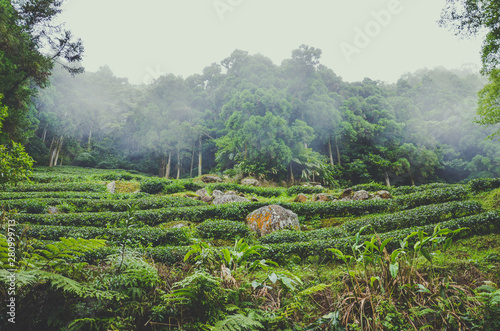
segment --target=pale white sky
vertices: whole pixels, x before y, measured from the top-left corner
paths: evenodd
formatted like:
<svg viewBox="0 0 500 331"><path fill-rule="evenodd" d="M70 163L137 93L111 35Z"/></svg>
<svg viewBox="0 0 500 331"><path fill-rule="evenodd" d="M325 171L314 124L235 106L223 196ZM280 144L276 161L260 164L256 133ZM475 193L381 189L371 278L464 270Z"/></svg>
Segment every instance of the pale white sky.
<svg viewBox="0 0 500 331"><path fill-rule="evenodd" d="M357 81L367 77L377 80L393 82L403 74L425 67L444 66L448 68L459 68L464 65L480 67L481 39L462 40L436 24L446 0L229 0L65 0L64 11L59 18L73 34L83 40L85 48L84 65L87 71L96 71L100 66L108 65L118 77L127 77L131 83L147 83L161 74L171 73L185 77L195 73L201 73L203 68L214 62L219 63L236 49L246 50L251 54L259 53L270 58L277 64L291 56L291 51L303 44L322 49L321 63L332 69L346 81Z"/></svg>

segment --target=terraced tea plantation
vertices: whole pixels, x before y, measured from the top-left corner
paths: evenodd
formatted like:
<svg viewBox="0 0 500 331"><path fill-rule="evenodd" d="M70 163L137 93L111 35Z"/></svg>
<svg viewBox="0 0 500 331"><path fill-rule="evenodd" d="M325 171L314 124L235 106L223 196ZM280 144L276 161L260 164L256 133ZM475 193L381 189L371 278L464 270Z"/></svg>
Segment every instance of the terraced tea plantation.
<svg viewBox="0 0 500 331"><path fill-rule="evenodd" d="M500 215L498 209L500 179L478 179L465 184L433 184L389 189L392 198L342 201L312 201L320 192L338 198L344 189L329 190L313 186L269 187L242 185L228 179L219 183L205 183L199 178L192 180L165 180L131 172L62 167L56 169L38 168L31 182L4 188L0 195L3 212L3 263L7 264L9 240L15 243L17 321L24 329L43 330L302 330L437 329L498 329L500 321L499 292L494 283L498 281ZM245 223L245 217L254 210L269 205L279 205L297 214L301 230L285 229L258 238ZM230 191L255 201L213 204L202 201L195 192L201 189L211 195L216 191ZM377 184L354 186L353 191L365 190L371 194L386 188ZM460 253L460 247L472 247L483 240L484 244L476 253L481 258L475 261L470 250ZM9 235L9 220L15 220L15 235ZM298 194L305 195L307 202L294 202ZM7 314L2 314L0 321L6 325ZM461 254L467 254L467 258L455 260Z"/></svg>

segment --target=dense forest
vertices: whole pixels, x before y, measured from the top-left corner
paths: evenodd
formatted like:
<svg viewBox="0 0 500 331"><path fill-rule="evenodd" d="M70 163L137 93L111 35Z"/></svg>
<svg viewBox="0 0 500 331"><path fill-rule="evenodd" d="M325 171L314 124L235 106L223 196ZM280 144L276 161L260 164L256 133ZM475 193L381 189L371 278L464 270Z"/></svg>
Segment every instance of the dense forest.
<svg viewBox="0 0 500 331"><path fill-rule="evenodd" d="M500 175L500 145L494 140L484 140L498 128L485 128L474 122L478 92L487 83L482 77L466 70L426 69L404 75L393 85L365 78L362 82L347 83L331 69L321 64L321 50L303 44L278 66L263 55L236 50L228 57L205 68L202 73L183 78L171 74L162 76L149 85L133 85L114 75L108 67L74 77L58 66L50 76L50 86L40 91L34 100L37 111L32 122L37 124L37 129L27 146L28 153L41 165L48 166L73 164L89 167L135 169L165 177L185 178L212 172L247 175L277 180L303 179L320 181L329 185L343 185L375 182L401 185L439 181L454 182L481 177L495 177Z"/></svg>

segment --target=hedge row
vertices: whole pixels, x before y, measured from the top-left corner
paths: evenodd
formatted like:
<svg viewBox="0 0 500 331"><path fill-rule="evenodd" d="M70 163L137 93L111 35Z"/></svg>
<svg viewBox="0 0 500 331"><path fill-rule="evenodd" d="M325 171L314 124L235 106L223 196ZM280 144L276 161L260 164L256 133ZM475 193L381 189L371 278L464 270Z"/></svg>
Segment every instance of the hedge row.
<svg viewBox="0 0 500 331"><path fill-rule="evenodd" d="M62 191L57 192L0 192L0 200L30 199L113 199L117 200L120 199L133 199L145 197L151 196L149 194L138 192L140 193L117 193L113 194L105 192L100 193L92 192L82 192Z"/></svg>
<svg viewBox="0 0 500 331"><path fill-rule="evenodd" d="M115 244L120 243L122 240L129 239L133 242L146 246L150 245L155 246L167 245L180 246L192 244L188 230L183 228L162 229L149 227L124 229L124 228L79 227L67 226L29 225L25 227L25 236L32 237L42 240L57 240L61 237L68 237L90 239L105 239Z"/></svg>
<svg viewBox="0 0 500 331"><path fill-rule="evenodd" d="M237 237L243 238L251 235L251 231L247 225L242 222L236 222L228 220L206 220L197 227L197 232L201 238L212 239L218 239L233 240Z"/></svg>
<svg viewBox="0 0 500 331"><path fill-rule="evenodd" d="M407 209L414 208L418 206L451 201L464 200L468 195L468 191L466 186L462 185L449 185L442 188L430 189L396 197L394 200L402 209Z"/></svg>
<svg viewBox="0 0 500 331"><path fill-rule="evenodd" d="M355 243L355 236L329 240L317 240L305 242L274 244L265 245L266 249L259 258L265 258L272 259L276 261L285 260L291 256L296 255L304 259L310 256L321 256L332 260L332 253L324 251L329 248L336 248L345 253L352 254L351 248ZM455 230L461 228L469 228L460 232L457 236L459 238L465 238L477 235L482 235L500 232L500 216L497 210L496 212L489 212L448 221L440 223L441 228L447 228L451 230ZM379 234L381 241L391 238L393 238L391 242L386 246L389 251L399 247L400 241L404 239L412 232L422 230L428 234L432 234L435 224L425 226L408 228ZM365 235L361 237L360 243L370 239L373 235ZM413 240L418 240L414 236Z"/></svg>
<svg viewBox="0 0 500 331"><path fill-rule="evenodd" d="M230 190L236 191L242 193L253 194L264 197L276 197L281 195L285 192L285 188L279 188L263 187L244 185L229 183L214 183L212 184L208 184L204 187L210 192L212 192L215 190L227 191Z"/></svg>
<svg viewBox="0 0 500 331"><path fill-rule="evenodd" d="M401 195L410 194L418 192L421 192L429 190L440 189L445 188L451 186L453 186L453 184L441 183L430 183L432 184L428 184L416 186L402 186L394 188L390 190L393 195Z"/></svg>
<svg viewBox="0 0 500 331"><path fill-rule="evenodd" d="M2 191L11 192L29 192L70 191L100 192L106 192L106 185L98 183L88 182L74 182L72 183L53 183L29 184L25 183L14 186L4 186Z"/></svg>
<svg viewBox="0 0 500 331"><path fill-rule="evenodd" d="M471 192L476 193L484 191L492 190L498 188L500 188L500 178L480 178L482 179L477 179L469 181L467 185Z"/></svg>
<svg viewBox="0 0 500 331"><path fill-rule="evenodd" d="M315 194L322 193L326 191L325 188L320 187L306 186L302 186L298 185L296 186L292 186L288 188L286 192L288 196L293 196L299 194Z"/></svg>
<svg viewBox="0 0 500 331"><path fill-rule="evenodd" d="M14 210L22 211L33 214L42 214L47 213L47 208L50 206L58 207L62 212L103 212L107 211L116 212L123 212L128 210L129 206L135 205L141 210L156 209L170 207L196 206L205 205L203 202L196 200L180 197L165 197L150 196L146 198L114 200L116 199L68 199L62 198L32 199L21 199L0 201L0 207L6 210Z"/></svg>
<svg viewBox="0 0 500 331"><path fill-rule="evenodd" d="M465 197L464 188L457 187L427 192L420 192L390 200L344 201L297 203L276 203L289 209L303 217L334 217L357 216L376 213L391 212L412 208L423 205L459 200ZM213 205L187 207L165 208L150 210L144 210L136 212L136 219L148 225L154 226L160 223L179 220L186 220L194 222L200 222L209 219L243 220L248 214L256 209L271 204L260 202L247 203L243 202ZM35 224L105 226L109 223L114 223L125 217L124 213L102 212L104 213L84 213L53 215L21 214L14 216L18 221Z"/></svg>
<svg viewBox="0 0 500 331"><path fill-rule="evenodd" d="M387 186L380 184L372 182L373 183L363 184L359 184L352 187L350 188L354 191L364 190L370 192L374 192L382 190L388 190Z"/></svg>
<svg viewBox="0 0 500 331"><path fill-rule="evenodd" d="M332 240L317 240L306 242L275 244L264 245L265 249L260 252L259 259L265 258L273 260L278 262L285 261L294 255L304 259L310 256L317 256L321 257L325 260L330 260L334 259L331 253L325 250L329 248L336 248L348 254L352 253L351 248L355 243L355 237L351 236ZM500 216L498 212L490 212L448 221L440 223L441 228L447 228L451 230L462 228L469 228L459 233L455 238L465 238L477 235L482 235L500 232ZM156 261L170 265L182 262L185 255L190 249L189 247L169 247L159 246L142 249L136 249L137 252L144 254ZM399 247L400 241L404 239L412 232L422 230L431 235L435 226L434 224L425 226L408 228L379 234L381 240L392 238L392 241L386 246L389 251ZM102 259L108 255L117 252L118 248L105 248L87 255L81 258L87 261L91 260ZM373 234L360 236L360 242L370 240ZM418 239L413 236L412 243Z"/></svg>
<svg viewBox="0 0 500 331"><path fill-rule="evenodd" d="M260 241L266 244L300 242L315 240L326 240L353 235L362 227L370 225L373 232L381 233L418 226L433 224L451 219L477 214L483 211L481 204L474 201L460 201L423 206L413 209L375 217L370 217L355 221L348 221L340 226L332 228L327 228L305 232L288 230L278 231L261 238Z"/></svg>

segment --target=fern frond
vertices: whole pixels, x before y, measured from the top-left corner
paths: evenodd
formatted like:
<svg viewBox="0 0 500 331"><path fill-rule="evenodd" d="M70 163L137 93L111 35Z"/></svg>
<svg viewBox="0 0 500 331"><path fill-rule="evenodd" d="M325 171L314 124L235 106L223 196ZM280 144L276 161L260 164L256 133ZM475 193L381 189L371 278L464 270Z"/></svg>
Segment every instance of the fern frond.
<svg viewBox="0 0 500 331"><path fill-rule="evenodd" d="M223 320L216 323L212 329L212 331L244 331L263 330L264 326L260 322L253 319L253 314L249 314L249 317L241 314L234 314L236 315L231 315L227 317Z"/></svg>

